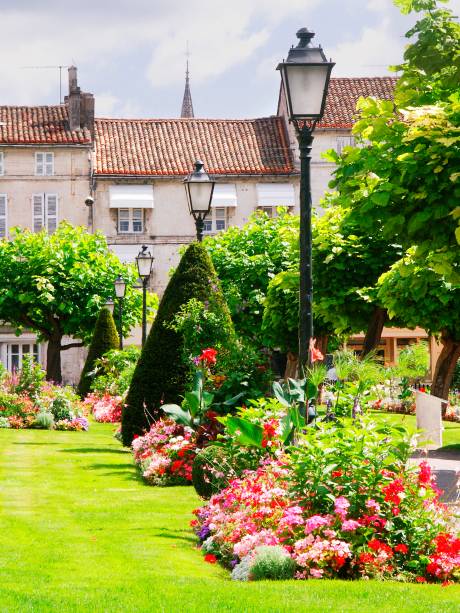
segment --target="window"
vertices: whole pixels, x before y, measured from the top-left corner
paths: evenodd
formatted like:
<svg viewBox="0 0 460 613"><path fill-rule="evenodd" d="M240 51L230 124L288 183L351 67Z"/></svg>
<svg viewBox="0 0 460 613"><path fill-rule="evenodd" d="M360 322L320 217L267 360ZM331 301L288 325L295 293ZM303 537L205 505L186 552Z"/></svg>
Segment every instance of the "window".
<svg viewBox="0 0 460 613"><path fill-rule="evenodd" d="M276 207L266 206L261 206L257 208L259 210L266 214L269 218L272 218L277 216L277 209Z"/></svg>
<svg viewBox="0 0 460 613"><path fill-rule="evenodd" d="M118 233L142 233L144 230L144 213L142 208L120 208L118 211Z"/></svg>
<svg viewBox="0 0 460 613"><path fill-rule="evenodd" d="M25 343L12 343L7 345L7 369L11 372L21 370L24 356L32 354L37 363L39 360L39 348L37 343L23 342Z"/></svg>
<svg viewBox="0 0 460 613"><path fill-rule="evenodd" d="M35 153L35 174L39 176L52 176L54 173L54 153Z"/></svg>
<svg viewBox="0 0 460 613"><path fill-rule="evenodd" d="M204 221L204 233L212 233L221 231L226 230L228 225L227 214L227 209L218 207L212 207L210 212L207 216Z"/></svg>
<svg viewBox="0 0 460 613"><path fill-rule="evenodd" d="M344 148L347 147L354 147L355 145L355 138L352 136L339 136L341 137L337 137L336 144L336 150L337 154L341 155Z"/></svg>
<svg viewBox="0 0 460 613"><path fill-rule="evenodd" d="M6 237L7 233L7 195L3 194L0 194L0 238Z"/></svg>
<svg viewBox="0 0 460 613"><path fill-rule="evenodd" d="M32 205L33 209L33 232L39 232L45 228L49 233L53 233L56 230L58 221L58 197L54 194L35 194L33 197L33 201Z"/></svg>
<svg viewBox="0 0 460 613"><path fill-rule="evenodd" d="M4 153L0 151L0 176L4 175L5 170L4 167Z"/></svg>

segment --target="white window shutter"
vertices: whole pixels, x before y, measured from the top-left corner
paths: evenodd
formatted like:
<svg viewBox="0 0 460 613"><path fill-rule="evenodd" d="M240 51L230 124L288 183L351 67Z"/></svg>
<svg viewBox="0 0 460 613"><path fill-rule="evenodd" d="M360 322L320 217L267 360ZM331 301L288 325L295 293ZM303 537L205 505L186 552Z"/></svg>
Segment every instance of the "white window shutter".
<svg viewBox="0 0 460 613"><path fill-rule="evenodd" d="M36 162L35 174L40 176L44 174L44 154L42 153L36 153L35 156L35 164Z"/></svg>
<svg viewBox="0 0 460 613"><path fill-rule="evenodd" d="M32 204L33 208L33 232L39 232L43 229L44 223L44 194L37 194L33 196L33 200Z"/></svg>
<svg viewBox="0 0 460 613"><path fill-rule="evenodd" d="M7 195L0 195L0 238L5 238L7 231Z"/></svg>
<svg viewBox="0 0 460 613"><path fill-rule="evenodd" d="M3 175L4 173L4 153L2 152L0 152L0 175Z"/></svg>
<svg viewBox="0 0 460 613"><path fill-rule="evenodd" d="M45 158L45 170L44 174L48 176L50 176L54 174L54 154L52 153L48 153L44 154Z"/></svg>
<svg viewBox="0 0 460 613"><path fill-rule="evenodd" d="M58 216L58 210L57 195L47 194L46 197L46 226L49 233L53 233L57 228Z"/></svg>

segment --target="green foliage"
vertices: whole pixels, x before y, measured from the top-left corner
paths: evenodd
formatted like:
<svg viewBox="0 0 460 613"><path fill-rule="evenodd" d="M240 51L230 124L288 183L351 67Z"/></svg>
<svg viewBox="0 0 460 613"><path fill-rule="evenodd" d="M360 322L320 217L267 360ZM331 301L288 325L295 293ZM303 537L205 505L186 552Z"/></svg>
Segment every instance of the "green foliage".
<svg viewBox="0 0 460 613"><path fill-rule="evenodd" d="M0 266L2 273L0 280L0 319L10 322L19 333L25 328L33 330L37 333L39 341L49 341L58 352L66 347L62 345L62 336L67 335L89 343L99 311L113 294L113 282L119 274L127 283L125 303L124 330L126 334L141 318L142 293L133 289L137 276L134 266L125 266L108 248L106 239L101 233L89 234L84 227L75 227L63 221L52 235L44 231L37 233L17 228L13 230L11 240L0 241ZM48 378L52 375L60 376L60 372L48 373Z"/></svg>
<svg viewBox="0 0 460 613"><path fill-rule="evenodd" d="M267 289L267 293L263 313L262 328L264 343L271 348L279 348L282 352L298 353L299 289L299 270L287 270L279 273L271 279Z"/></svg>
<svg viewBox="0 0 460 613"><path fill-rule="evenodd" d="M221 310L211 309L209 303L205 303L192 297L188 302L182 305L170 325L173 330L182 335L184 344L184 354L185 359L189 359L200 354L203 349L207 347L213 347L219 349L231 345L232 339L229 335L228 312Z"/></svg>
<svg viewBox="0 0 460 613"><path fill-rule="evenodd" d="M112 315L107 308L103 308L100 312L95 326L93 335L86 360L83 368L78 386L78 393L83 398L87 395L91 387L94 375L95 364L96 360L101 359L107 352L118 348L119 344L119 338Z"/></svg>
<svg viewBox="0 0 460 613"><path fill-rule="evenodd" d="M53 430L55 422L54 417L52 412L46 411L39 411L36 416L33 424L33 428Z"/></svg>
<svg viewBox="0 0 460 613"><path fill-rule="evenodd" d="M396 376L413 381L425 377L428 371L430 360L428 345L424 342L411 344L400 352L398 358L398 362L394 370Z"/></svg>
<svg viewBox="0 0 460 613"><path fill-rule="evenodd" d="M211 257L222 284L222 288L229 307L236 330L239 335L256 342L260 346L263 309L269 282L277 273L298 266L298 236L299 218L290 214L284 209L278 209L278 216L271 218L260 212L255 213L244 227L233 226L226 231L215 236L205 238L203 243Z"/></svg>
<svg viewBox="0 0 460 613"><path fill-rule="evenodd" d="M225 488L228 484L230 478L237 474L234 465L225 449L221 446L215 445L211 445L199 451L195 457L192 468L192 483L198 495L205 499L209 499L214 494Z"/></svg>
<svg viewBox="0 0 460 613"><path fill-rule="evenodd" d="M70 420L74 418L74 412L70 400L63 394L58 394L52 401L50 405L49 409L55 420L55 421L64 420Z"/></svg>
<svg viewBox="0 0 460 613"><path fill-rule="evenodd" d="M123 350L116 349L109 351L102 357L94 361L94 366L95 376L92 381L91 390L102 394L107 393L113 396L123 396L127 391L130 385L136 364L140 356L140 349L134 346L131 346Z"/></svg>
<svg viewBox="0 0 460 613"><path fill-rule="evenodd" d="M207 305L210 312L218 314L227 333L228 339L232 339L234 335L232 323L229 312L221 291L218 279L210 258L203 246L197 243L192 243L185 252L165 291L154 322L133 375L122 417L122 431L124 444L129 446L134 435L142 433L152 419L160 415L162 403L178 403L191 381L191 362L184 359L184 338L181 333L171 328L172 322L183 306L193 298Z"/></svg>
<svg viewBox="0 0 460 613"><path fill-rule="evenodd" d="M371 232L363 230L346 208L341 194L331 194L324 200L323 205L328 207L324 215L314 218L313 253L314 287L314 312L324 327L330 328L338 335L357 333L366 329L376 306L380 306L376 298L375 286L380 275L401 256L401 248L384 237L377 224Z"/></svg>
<svg viewBox="0 0 460 613"><path fill-rule="evenodd" d="M292 579L296 568L296 564L284 547L278 545L274 546L260 546L255 548L254 553L250 567L250 578L253 580L283 580Z"/></svg>
<svg viewBox="0 0 460 613"><path fill-rule="evenodd" d="M460 313L458 306L460 299L460 285L455 285L449 282L443 275L439 274L426 262L421 261L417 258L415 249L410 249L404 258L395 263L388 272L382 275L379 281L379 298L387 309L390 317L398 317L409 328L420 326L426 329L429 333L438 334L442 332L444 336L449 337L456 341L460 341Z"/></svg>
<svg viewBox="0 0 460 613"><path fill-rule="evenodd" d="M353 475L353 479L343 479L341 493L350 503L350 516L357 509L364 508L367 495L367 488L359 488L356 484L376 486L379 479L383 479L381 468L398 472L404 470L412 449L411 439L404 428L362 418L355 420L342 420L336 423L328 423L322 422L315 428L306 429L298 438L299 444L291 449L290 462L293 473L293 489L301 498L307 491L314 499L315 511L327 513L334 509L334 496L330 492L334 487L333 472L339 470L345 475Z"/></svg>
<svg viewBox="0 0 460 613"><path fill-rule="evenodd" d="M41 388L46 375L40 364L37 363L32 355L28 354L23 357L22 366L19 375L19 380L13 389L17 393L26 393L32 400L37 400L40 394Z"/></svg>

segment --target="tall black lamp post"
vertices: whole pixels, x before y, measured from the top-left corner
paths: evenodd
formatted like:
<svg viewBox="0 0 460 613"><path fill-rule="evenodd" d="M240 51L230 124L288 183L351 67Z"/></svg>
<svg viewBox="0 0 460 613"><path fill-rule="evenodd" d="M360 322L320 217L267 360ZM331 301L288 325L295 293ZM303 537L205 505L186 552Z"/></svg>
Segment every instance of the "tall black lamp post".
<svg viewBox="0 0 460 613"><path fill-rule="evenodd" d="M193 172L187 176L184 182L189 210L195 221L197 237L197 241L201 242L203 238L204 220L210 211L215 182L211 180L209 176L204 170L204 163L198 159L195 163L195 168Z"/></svg>
<svg viewBox="0 0 460 613"><path fill-rule="evenodd" d="M126 283L123 278L119 275L115 280L114 284L115 292L115 296L118 302L118 308L119 330L119 347L122 351L123 347L123 330L122 326L123 308L123 301L125 296L126 290Z"/></svg>
<svg viewBox="0 0 460 613"><path fill-rule="evenodd" d="M151 274L154 258L148 249L148 245L142 245L141 250L136 258L138 273L142 281L143 291L143 301L142 324L142 347L145 345L147 328L146 306L147 292L147 286Z"/></svg>
<svg viewBox="0 0 460 613"><path fill-rule="evenodd" d="M289 120L294 125L299 143L301 167L300 188L300 278L299 301L299 376L303 377L305 367L310 361L310 344L313 337L313 287L312 264L312 211L310 173L310 166L313 132L317 123L323 117L331 71L335 64L327 59L321 47L313 47L311 43L314 33L303 27L296 34L299 39L297 47L291 47L287 59L278 65L277 70L280 70L288 109Z"/></svg>

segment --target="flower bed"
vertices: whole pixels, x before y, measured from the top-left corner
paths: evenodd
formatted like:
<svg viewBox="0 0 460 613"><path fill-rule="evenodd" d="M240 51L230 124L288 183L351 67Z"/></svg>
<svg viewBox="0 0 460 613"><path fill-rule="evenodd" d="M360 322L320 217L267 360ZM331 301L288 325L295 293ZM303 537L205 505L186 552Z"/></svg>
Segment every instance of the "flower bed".
<svg viewBox="0 0 460 613"><path fill-rule="evenodd" d="M14 374L3 372L0 376L0 428L10 428L17 429L28 428L83 431L88 430L89 424L85 416L86 408L71 387L58 386L44 380L45 375L41 368L31 360L25 360L22 371Z"/></svg>
<svg viewBox="0 0 460 613"><path fill-rule="evenodd" d="M117 423L121 421L122 409L122 396L113 396L107 393L103 394L94 392L87 395L84 401L85 405L87 405L95 420L95 421L103 423Z"/></svg>
<svg viewBox="0 0 460 613"><path fill-rule="evenodd" d="M190 430L170 419L161 419L153 424L149 432L143 436L134 439L132 445L135 461L147 483L154 485L181 485L190 484L192 479L192 465L196 453L195 434Z"/></svg>
<svg viewBox="0 0 460 613"><path fill-rule="evenodd" d="M438 501L439 495L428 465L424 462L417 468L407 469L405 465L411 449L409 443L394 430L364 420L355 425L324 425L301 436L289 455L276 459L266 459L264 465L231 482L227 488L211 497L209 503L195 511L196 518L192 523L207 562L219 561L233 570L232 578L247 580L258 578L286 578L286 572L298 579L321 578L387 578L417 582L456 581L460 579L460 540L451 533L447 508Z"/></svg>

